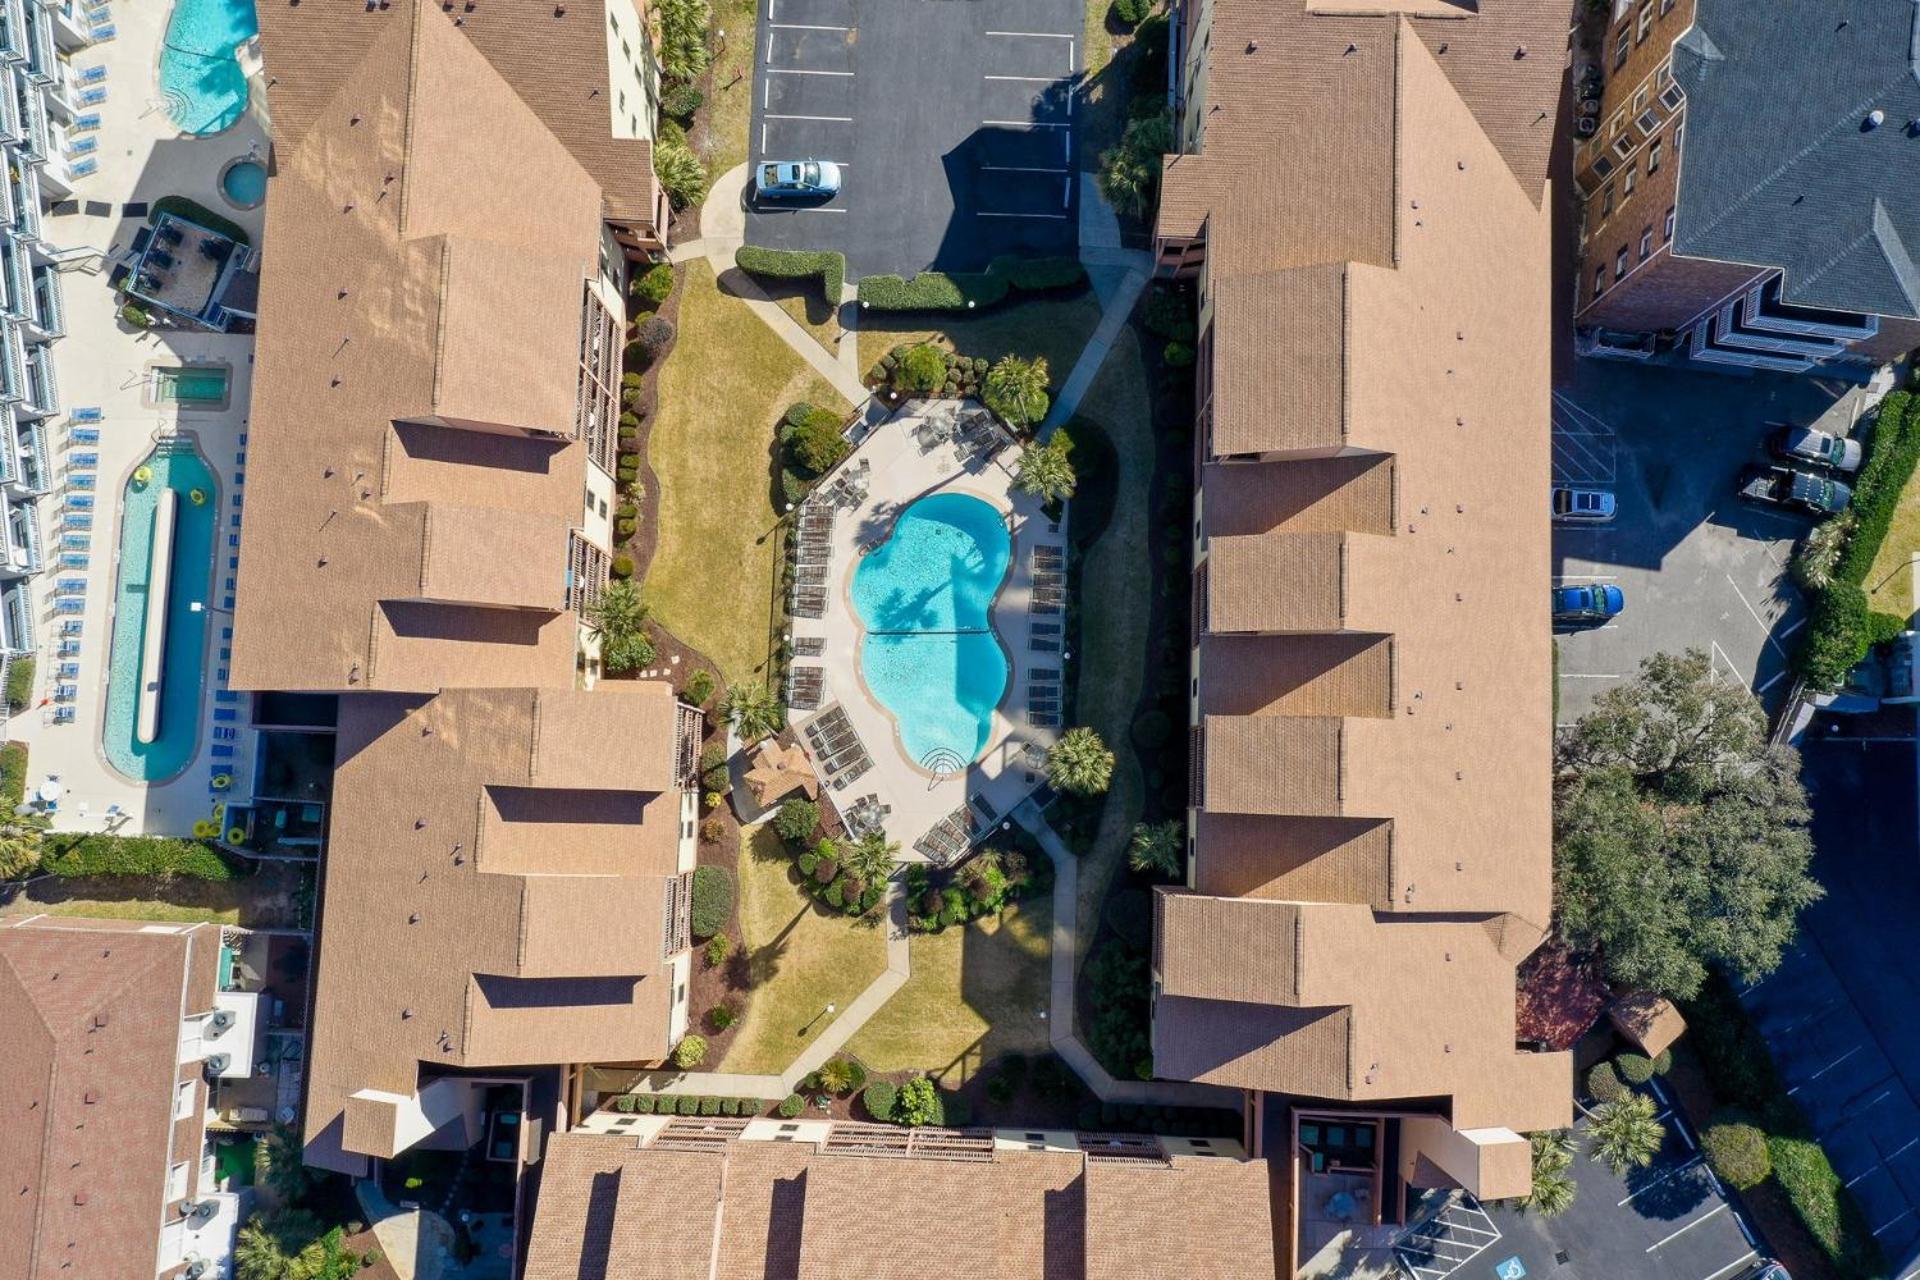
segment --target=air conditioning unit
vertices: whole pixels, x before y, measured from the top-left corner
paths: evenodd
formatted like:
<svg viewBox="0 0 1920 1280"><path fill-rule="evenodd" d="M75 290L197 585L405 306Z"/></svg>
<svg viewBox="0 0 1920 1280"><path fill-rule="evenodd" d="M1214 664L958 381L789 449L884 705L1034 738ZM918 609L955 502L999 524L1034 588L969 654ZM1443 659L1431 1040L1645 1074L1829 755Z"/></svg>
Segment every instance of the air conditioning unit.
<svg viewBox="0 0 1920 1280"><path fill-rule="evenodd" d="M215 1053L207 1056L204 1060L204 1073L209 1076L216 1076L224 1072L229 1066L231 1062L230 1056L224 1053Z"/></svg>
<svg viewBox="0 0 1920 1280"><path fill-rule="evenodd" d="M184 1273L185 1280L199 1280L206 1275L209 1269L208 1261L196 1256L188 1259Z"/></svg>
<svg viewBox="0 0 1920 1280"><path fill-rule="evenodd" d="M236 1016L233 1011L226 1009L219 1009L214 1011L208 1020L207 1034L210 1038L217 1036L232 1028L236 1021Z"/></svg>

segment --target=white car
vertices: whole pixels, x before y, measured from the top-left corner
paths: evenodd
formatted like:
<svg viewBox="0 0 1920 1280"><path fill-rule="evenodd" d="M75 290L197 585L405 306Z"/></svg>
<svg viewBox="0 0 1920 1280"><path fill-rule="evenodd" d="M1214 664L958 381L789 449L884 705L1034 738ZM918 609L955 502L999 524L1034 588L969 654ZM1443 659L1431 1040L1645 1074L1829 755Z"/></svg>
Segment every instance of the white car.
<svg viewBox="0 0 1920 1280"><path fill-rule="evenodd" d="M1615 497L1610 490L1557 485L1552 488L1552 518L1557 523L1580 524L1604 523L1613 520L1616 510Z"/></svg>

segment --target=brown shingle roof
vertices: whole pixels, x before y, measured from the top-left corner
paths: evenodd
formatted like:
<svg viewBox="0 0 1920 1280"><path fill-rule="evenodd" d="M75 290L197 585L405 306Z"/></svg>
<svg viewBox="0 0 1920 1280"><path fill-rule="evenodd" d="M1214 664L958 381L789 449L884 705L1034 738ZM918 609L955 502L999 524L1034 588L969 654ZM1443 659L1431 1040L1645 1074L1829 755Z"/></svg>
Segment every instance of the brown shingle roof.
<svg viewBox="0 0 1920 1280"><path fill-rule="evenodd" d="M672 788L675 702L666 684L645 681L592 690L449 690L426 700L362 693L342 700L306 1115L309 1142L337 1129L348 1096L364 1088L411 1096L423 1064L472 1067L657 1058L668 1048L667 895L677 868L680 795ZM570 755L589 748L598 756L591 769L573 770ZM595 848L570 826L585 815Z"/></svg>
<svg viewBox="0 0 1920 1280"><path fill-rule="evenodd" d="M717 1280L917 1280L929 1271L1012 1280L1087 1280L1126 1277L1272 1280L1274 1264L1265 1161L1180 1156L1167 1161L1090 1161L1077 1151L996 1150L990 1160L954 1160L923 1156L891 1158L823 1153L814 1143L736 1140L699 1152L643 1146L632 1137L573 1133L556 1136L549 1145L529 1249L525 1280L575 1280L584 1275L713 1278ZM906 1247L889 1247L864 1228L880 1205L921 1205Z"/></svg>
<svg viewBox="0 0 1920 1280"><path fill-rule="evenodd" d="M263 38L277 123L252 407L249 482L234 641L233 682L243 688L431 690L450 685L560 684L569 681L577 626L563 611L568 528L582 523L586 447L574 435L583 296L598 267L601 202L596 180L446 12L415 0L383 9L336 3L263 5ZM408 420L551 434L503 443Z"/></svg>
<svg viewBox="0 0 1920 1280"><path fill-rule="evenodd" d="M0 1107L9 1119L0 1159L6 1194L0 1198L0 1278L7 1280L84 1276L101 1280L152 1280L176 1139L194 1150L188 1195L193 1194L200 1129L198 1113L176 1126L172 1121L183 1015L212 1009L219 928L212 925L145 926L138 922L27 917L0 920L0 1021L6 1046L0 1052Z"/></svg>

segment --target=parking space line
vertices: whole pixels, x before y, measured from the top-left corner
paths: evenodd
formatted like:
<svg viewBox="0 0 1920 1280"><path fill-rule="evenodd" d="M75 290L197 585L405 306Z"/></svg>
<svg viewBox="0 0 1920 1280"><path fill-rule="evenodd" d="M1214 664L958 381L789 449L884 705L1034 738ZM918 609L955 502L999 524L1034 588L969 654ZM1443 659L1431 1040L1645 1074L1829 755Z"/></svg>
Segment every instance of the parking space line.
<svg viewBox="0 0 1920 1280"><path fill-rule="evenodd" d="M1617 1202L1619 1206L1624 1206L1642 1193L1664 1182L1670 1178L1688 1170L1700 1163L1700 1157L1696 1157L1667 1171L1651 1181L1633 1190L1624 1198Z"/></svg>
<svg viewBox="0 0 1920 1280"><path fill-rule="evenodd" d="M1703 1280L1717 1280L1750 1261L1758 1257L1758 1253L1751 1249L1738 1259L1703 1278Z"/></svg>
<svg viewBox="0 0 1920 1280"><path fill-rule="evenodd" d="M777 68L769 66L762 69L768 74L807 75L852 78L855 73L850 71L837 71Z"/></svg>
<svg viewBox="0 0 1920 1280"><path fill-rule="evenodd" d="M1784 678L1787 673L1784 670L1774 675L1757 687L1756 693L1764 693L1774 685Z"/></svg>
<svg viewBox="0 0 1920 1280"><path fill-rule="evenodd" d="M789 30L802 30L848 32L857 29L852 27L808 24L769 23L770 28Z"/></svg>
<svg viewBox="0 0 1920 1280"><path fill-rule="evenodd" d="M991 36L1005 36L1062 39L1071 41L1076 38L1072 35L1067 34L1023 31L988 30L984 34Z"/></svg>
<svg viewBox="0 0 1920 1280"><path fill-rule="evenodd" d="M1035 129L1070 130L1071 124L1031 121L999 120L990 119L983 121L984 124L993 126Z"/></svg>
<svg viewBox="0 0 1920 1280"><path fill-rule="evenodd" d="M763 112L763 118L769 120L796 120L851 123L854 118L850 117L780 114Z"/></svg>
<svg viewBox="0 0 1920 1280"><path fill-rule="evenodd" d="M1864 1043L1855 1046L1808 1077L1808 1083L1818 1079L1829 1071L1847 1060L1864 1048Z"/></svg>
<svg viewBox="0 0 1920 1280"><path fill-rule="evenodd" d="M1784 657L1785 653L1773 636L1771 628L1749 601L1730 574L1724 576L1756 623L1761 629L1767 643Z"/></svg>
<svg viewBox="0 0 1920 1280"><path fill-rule="evenodd" d="M1701 1223L1717 1216L1729 1208L1729 1203L1723 1200L1717 1207L1693 1219L1683 1226L1647 1248L1645 1252L1650 1253Z"/></svg>
<svg viewBox="0 0 1920 1280"><path fill-rule="evenodd" d="M1857 1174L1853 1178L1847 1179L1843 1185L1850 1188L1860 1181L1877 1173L1887 1172L1883 1164L1877 1164Z"/></svg>
<svg viewBox="0 0 1920 1280"><path fill-rule="evenodd" d="M982 76L985 81L1003 81L1049 83L1056 83L1062 78L1055 76L1020 76L987 74Z"/></svg>
<svg viewBox="0 0 1920 1280"><path fill-rule="evenodd" d="M981 172L1011 172L1040 173L1058 175L1068 174L1073 172L1069 169L1063 168L1003 166L984 165L979 167Z"/></svg>
<svg viewBox="0 0 1920 1280"><path fill-rule="evenodd" d="M1041 213L1011 213L980 211L976 216L990 218L1027 219L1060 220L1066 220L1069 215L1063 214Z"/></svg>

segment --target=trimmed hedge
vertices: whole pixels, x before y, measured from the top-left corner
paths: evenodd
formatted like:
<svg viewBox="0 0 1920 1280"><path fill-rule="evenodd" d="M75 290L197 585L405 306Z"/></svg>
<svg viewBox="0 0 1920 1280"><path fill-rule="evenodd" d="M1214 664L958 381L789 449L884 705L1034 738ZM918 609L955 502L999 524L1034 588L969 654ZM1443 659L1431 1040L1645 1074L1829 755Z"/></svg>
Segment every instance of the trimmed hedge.
<svg viewBox="0 0 1920 1280"><path fill-rule="evenodd" d="M1765 1042L1724 978L1715 974L1695 1000L1685 1003L1682 1010L1690 1027L1689 1040L1700 1057L1720 1101L1743 1112L1764 1132L1773 1173L1799 1218L1842 1278L1859 1280L1886 1275L1884 1257L1859 1206L1834 1171L1798 1105L1787 1092Z"/></svg>
<svg viewBox="0 0 1920 1280"><path fill-rule="evenodd" d="M48 873L65 878L104 876L175 876L212 881L226 881L242 878L246 873L225 858L211 843L194 840L146 836L118 836L100 833L50 834L42 836L43 866Z"/></svg>
<svg viewBox="0 0 1920 1280"><path fill-rule="evenodd" d="M1614 1064L1621 1078L1629 1084L1636 1085L1646 1084L1655 1074L1655 1065L1653 1059L1643 1054L1627 1052L1619 1054L1614 1060Z"/></svg>
<svg viewBox="0 0 1920 1280"><path fill-rule="evenodd" d="M1866 461L1854 483L1854 497L1849 510L1855 525L1839 557L1829 585L1812 599L1805 636L1795 656L1795 667L1810 687L1820 692L1836 689L1873 646L1891 639L1904 629L1905 618L1872 612L1863 584L1890 530L1904 489L1920 462L1920 404L1908 390L1890 393L1882 402L1870 440Z"/></svg>
<svg viewBox="0 0 1920 1280"><path fill-rule="evenodd" d="M791 1094L780 1102L777 1109L780 1116L784 1118L793 1118L799 1116L805 1108L806 1104L804 1099L798 1094Z"/></svg>
<svg viewBox="0 0 1920 1280"><path fill-rule="evenodd" d="M829 306L838 308L844 291L846 264L844 255L838 252L789 250L742 245L735 253L736 266L752 275L787 280L818 279L823 298Z"/></svg>
<svg viewBox="0 0 1920 1280"><path fill-rule="evenodd" d="M1056 257L1023 259L1006 256L994 259L985 272L953 273L925 271L909 279L887 274L867 276L859 282L859 299L864 308L881 311L950 310L988 307L1005 300L1013 292L1040 292L1078 287L1086 283L1086 271L1077 259Z"/></svg>
<svg viewBox="0 0 1920 1280"><path fill-rule="evenodd" d="M163 214L169 214L221 234L242 246L251 245L248 233L236 223L216 212L184 196L175 194L164 196L154 201L150 209L148 222L156 226Z"/></svg>
<svg viewBox="0 0 1920 1280"><path fill-rule="evenodd" d="M1765 1134L1755 1125L1740 1120L1711 1124L1701 1136L1702 1149L1711 1168L1723 1180L1739 1190L1746 1190L1764 1181L1772 1172L1768 1141Z"/></svg>
<svg viewBox="0 0 1920 1280"><path fill-rule="evenodd" d="M6 742L0 749L0 804L5 805L5 812L11 813L24 803L29 755L27 745L16 742Z"/></svg>
<svg viewBox="0 0 1920 1280"><path fill-rule="evenodd" d="M1612 1063L1603 1061L1590 1069L1587 1079L1587 1091L1598 1103L1611 1103L1624 1098L1629 1092Z"/></svg>
<svg viewBox="0 0 1920 1280"><path fill-rule="evenodd" d="M24 709L31 700L35 680L36 661L33 655L21 655L16 657L8 671L5 695L9 708L15 711Z"/></svg>
<svg viewBox="0 0 1920 1280"><path fill-rule="evenodd" d="M891 1121L899 1089L893 1084L886 1081L875 1081L867 1086L861 1095L862 1102L867 1112L872 1119L880 1121Z"/></svg>
<svg viewBox="0 0 1920 1280"><path fill-rule="evenodd" d="M694 936L703 939L712 937L726 927L733 912L734 890L732 877L724 867L706 866L695 869L692 886L691 925Z"/></svg>

